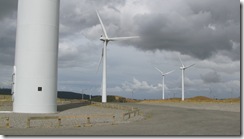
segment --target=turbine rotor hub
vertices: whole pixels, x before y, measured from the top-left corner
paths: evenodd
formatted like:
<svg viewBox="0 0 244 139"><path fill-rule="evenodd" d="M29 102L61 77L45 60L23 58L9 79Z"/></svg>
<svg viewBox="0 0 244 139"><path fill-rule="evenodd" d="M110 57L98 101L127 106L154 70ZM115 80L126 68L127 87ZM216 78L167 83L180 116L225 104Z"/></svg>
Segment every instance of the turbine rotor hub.
<svg viewBox="0 0 244 139"><path fill-rule="evenodd" d="M104 37L100 37L101 42L102 41L106 41L107 39Z"/></svg>

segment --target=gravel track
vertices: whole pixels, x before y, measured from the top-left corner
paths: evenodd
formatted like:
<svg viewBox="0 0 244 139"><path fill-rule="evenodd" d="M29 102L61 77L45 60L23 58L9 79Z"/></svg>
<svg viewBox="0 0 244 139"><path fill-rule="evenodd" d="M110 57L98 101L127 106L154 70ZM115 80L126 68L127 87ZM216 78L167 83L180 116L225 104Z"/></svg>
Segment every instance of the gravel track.
<svg viewBox="0 0 244 139"><path fill-rule="evenodd" d="M150 136L148 135L155 136L165 135L182 136L197 135L204 136L202 135L211 136L233 136L237 137L241 135L242 132L240 112L238 112L238 108L240 110L240 103L232 104L228 103L224 104L203 103L199 104L191 103L177 103L173 104L169 103L152 104L132 103L120 103L121 106L135 107L139 108L142 113L144 117L138 116L127 121L119 120L118 119L118 123L121 121L121 124L109 125L104 124L100 126L96 125L91 127L83 127L79 128L75 127L47 128L3 128L0 130L0 134L7 135L57 135L59 136L64 135L68 135L101 136L116 135L123 136L127 135L132 136L136 135L139 136L143 135ZM98 114L105 112L110 113L114 112L119 115L123 113L123 111L108 108L104 108L92 106L78 106L76 107L68 105L65 105L65 107L59 107L59 114L68 115L71 113L83 114L88 113Z"/></svg>
<svg viewBox="0 0 244 139"><path fill-rule="evenodd" d="M144 104L157 105L166 106L182 108L196 109L211 110L225 111L234 112L240 112L240 108L241 104L239 103L219 103L203 102L165 102L161 103L141 103Z"/></svg>
<svg viewBox="0 0 244 139"><path fill-rule="evenodd" d="M58 106L58 110L59 112L51 114L34 114L12 113L0 113L0 117L9 117L10 121L10 127L13 128L27 128L27 121L28 117L36 117L53 116L57 116L61 117L61 128L83 127L84 124L87 123L87 117L90 117L90 121L93 127L94 126L107 125L111 125L114 121L114 124L127 123L128 123L134 120L138 120L142 118L142 116L137 116L128 120L123 120L123 113L127 112L128 111L123 110L99 107L91 105L77 103L75 104L68 104L60 105ZM58 120L56 119L49 119L45 120L32 120L31 123L31 128L54 128L58 127ZM5 106L4 110L8 110L11 111L11 106ZM2 125L4 125L4 120L1 120L0 123ZM113 119L113 116L115 116L115 119Z"/></svg>

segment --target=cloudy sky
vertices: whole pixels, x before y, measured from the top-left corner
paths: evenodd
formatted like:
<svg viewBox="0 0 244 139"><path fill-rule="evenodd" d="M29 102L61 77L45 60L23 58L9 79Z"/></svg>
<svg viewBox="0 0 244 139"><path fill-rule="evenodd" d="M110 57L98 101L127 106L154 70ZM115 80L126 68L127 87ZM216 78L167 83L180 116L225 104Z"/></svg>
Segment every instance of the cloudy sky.
<svg viewBox="0 0 244 139"><path fill-rule="evenodd" d="M161 98L162 78L159 72L154 69L154 65L165 72L176 70L165 78L165 97L181 97L181 79L180 62L177 55L179 55L185 65L197 64L185 72L185 97L204 96L221 98L234 97L240 97L240 1L236 0L61 0L60 11L60 19L58 75L58 90L69 91L91 93L98 96L101 92L102 68L97 72L97 68L101 54L103 44L99 39L102 32L95 10L98 10L103 21L108 34L111 37L133 36L138 35L142 38L128 41L112 42L108 45L107 77L108 95L117 95L132 98L132 90L134 93L134 98L141 99L154 99ZM12 68L14 64L17 10L17 0L0 0L0 87L10 87Z"/></svg>

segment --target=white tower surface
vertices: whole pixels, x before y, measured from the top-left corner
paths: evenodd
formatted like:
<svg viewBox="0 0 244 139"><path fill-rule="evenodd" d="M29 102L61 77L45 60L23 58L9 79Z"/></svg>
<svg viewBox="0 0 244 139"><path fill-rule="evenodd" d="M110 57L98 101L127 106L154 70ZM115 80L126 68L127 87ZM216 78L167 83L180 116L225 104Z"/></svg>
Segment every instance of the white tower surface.
<svg viewBox="0 0 244 139"><path fill-rule="evenodd" d="M58 58L59 16L59 12L60 0L18 0L18 11L17 28L16 45L15 66L15 70L13 75L14 83L13 88L14 92L13 112L22 113L53 113L57 112L57 106L56 102L57 94L57 62Z"/></svg>

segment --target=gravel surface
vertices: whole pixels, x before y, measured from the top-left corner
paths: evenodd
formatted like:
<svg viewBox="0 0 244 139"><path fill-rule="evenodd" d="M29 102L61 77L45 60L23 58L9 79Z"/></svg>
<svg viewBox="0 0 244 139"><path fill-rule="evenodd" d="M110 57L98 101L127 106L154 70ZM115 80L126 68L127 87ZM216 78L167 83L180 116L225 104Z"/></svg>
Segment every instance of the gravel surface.
<svg viewBox="0 0 244 139"><path fill-rule="evenodd" d="M142 104L158 105L167 106L183 108L197 109L212 110L226 111L233 112L240 112L240 103L213 103L201 102L195 103L197 102L166 102L162 103L144 103Z"/></svg>
<svg viewBox="0 0 244 139"><path fill-rule="evenodd" d="M132 107L136 107L140 109L140 111L144 113L143 118L144 119L140 119L140 116L133 117L129 120L134 121L124 124L106 125L100 126L96 125L91 127L83 127L79 128L70 126L71 127L53 128L40 128L38 125L38 128L1 128L0 134L5 135L59 135L57 136L66 135L82 135L87 136L91 135L93 136L100 135L98 136L106 135L104 136L113 135L121 136L130 135L132 136L137 135L144 135L148 136L151 135L155 136L166 135L172 135L176 136L181 135L201 135L211 136L215 135L222 136L227 135L236 137L241 135L241 118L239 112L234 112L228 108L226 108L233 104L225 104L220 106L226 105L225 109L211 110L202 110L203 108L197 104L191 103L189 107L186 103L173 104L170 106L162 106L166 104L162 104L123 103L122 103L117 105ZM64 107L59 107L59 114L69 113L68 111L72 112L73 110L77 111L81 111L85 113L85 109L94 112L94 115L98 111L106 111L110 113L114 112L114 109L97 107L93 106L88 106L72 107L71 109L69 104ZM209 105L204 103L203 106L211 107L216 104ZM192 104L195 108L190 107ZM233 106L241 107L237 105L233 105ZM182 108L186 106L189 108ZM91 108L91 110L85 108ZM70 122L66 122L67 124Z"/></svg>
<svg viewBox="0 0 244 139"><path fill-rule="evenodd" d="M123 113L128 112L125 110L123 110L108 108L99 107L91 105L87 105L76 103L78 104L67 104L59 105L58 108L59 113L49 114L24 114L18 113L0 112L0 117L9 117L10 121L10 124L11 128L26 128L27 126L27 121L28 117L36 117L53 116L57 116L61 117L61 127L58 128L64 128L83 127L87 121L87 117L90 117L90 121L92 125L93 126L108 125L115 124L128 123L132 121L139 120L143 118L142 116L131 117L131 119L125 120L123 120ZM31 120L31 128L51 128L58 127L58 120L56 119L50 119L48 120ZM2 106L1 112L2 111L11 111L12 107L10 106ZM0 120L0 126L4 125L4 119ZM113 116L115 116L115 119L113 119Z"/></svg>

